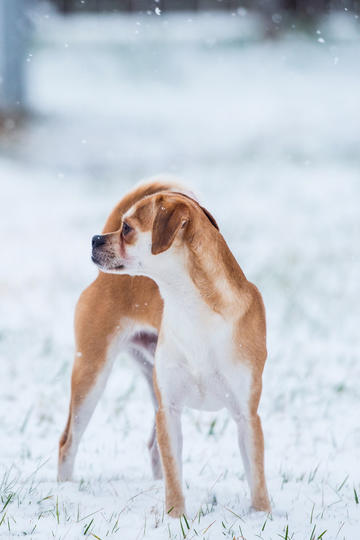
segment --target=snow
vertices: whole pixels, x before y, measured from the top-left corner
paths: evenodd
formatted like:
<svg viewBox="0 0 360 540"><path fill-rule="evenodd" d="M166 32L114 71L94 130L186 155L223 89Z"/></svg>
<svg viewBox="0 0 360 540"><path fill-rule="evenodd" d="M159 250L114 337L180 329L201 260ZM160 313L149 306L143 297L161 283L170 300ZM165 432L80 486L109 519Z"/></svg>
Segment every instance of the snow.
<svg viewBox="0 0 360 540"><path fill-rule="evenodd" d="M360 534L360 515L355 493L360 497L359 458L360 432L359 419L360 339L358 317L360 261L359 165L360 121L359 32L350 14L324 22L319 28L324 43L318 44L318 35L289 34L276 41L262 41L260 22L245 16L195 14L143 17L85 16L63 19L45 11L34 16L35 32L27 65L32 120L23 130L1 140L0 164L2 243L0 329L1 391L0 537L10 538L26 534L33 538L81 538L161 539L202 538L324 539L355 540ZM57 443L66 420L72 359L75 354L71 322L77 295L97 275L89 257L91 235L98 233L115 202L139 179L164 171L180 176L204 198L246 274L262 291L267 310L269 355L265 373L261 408L266 444L266 470L273 508L272 517L249 512L249 494L237 446L235 428L225 412L204 414L190 409L184 413L184 481L189 523L164 517L163 482L152 481L146 445L153 417L146 385L130 360L121 356L82 442L76 466L75 483L56 485Z"/></svg>

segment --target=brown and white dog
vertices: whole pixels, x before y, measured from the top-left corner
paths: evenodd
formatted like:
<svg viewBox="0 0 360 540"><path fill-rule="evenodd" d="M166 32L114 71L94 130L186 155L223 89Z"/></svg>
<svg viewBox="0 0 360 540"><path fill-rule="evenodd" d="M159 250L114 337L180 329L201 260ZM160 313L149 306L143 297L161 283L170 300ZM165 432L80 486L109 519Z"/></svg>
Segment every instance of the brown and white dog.
<svg viewBox="0 0 360 540"><path fill-rule="evenodd" d="M166 510L174 517L181 515L185 510L182 488L182 461L181 413L184 406L206 410L216 410L226 407L236 422L238 429L238 439L247 478L251 491L252 505L256 510L269 511L270 507L264 472L264 446L261 422L257 411L261 394L263 369L267 354L265 313L261 295L256 287L247 280L219 231L214 218L193 199L183 194L166 191L144 197L136 202L124 213L121 226L114 232L93 237L93 260L104 273L148 276L157 283L164 302L163 316L156 351L154 375L154 387L159 406L156 416L157 435L166 487Z"/></svg>
<svg viewBox="0 0 360 540"><path fill-rule="evenodd" d="M100 272L97 279L82 293L77 304L75 315L75 332L76 350L71 383L71 396L68 420L59 444L58 481L71 480L76 454L80 440L102 393L116 355L122 351L128 352L139 365L148 383L155 409L157 404L153 386L153 370L154 354L163 311L163 303L156 284L148 278L128 275L113 275ZM141 184L125 196L115 207L108 218L102 233L112 232L122 227L122 216L138 201L156 192L183 189L169 180L158 180ZM149 442L149 448L154 478L162 478L162 473L154 423Z"/></svg>

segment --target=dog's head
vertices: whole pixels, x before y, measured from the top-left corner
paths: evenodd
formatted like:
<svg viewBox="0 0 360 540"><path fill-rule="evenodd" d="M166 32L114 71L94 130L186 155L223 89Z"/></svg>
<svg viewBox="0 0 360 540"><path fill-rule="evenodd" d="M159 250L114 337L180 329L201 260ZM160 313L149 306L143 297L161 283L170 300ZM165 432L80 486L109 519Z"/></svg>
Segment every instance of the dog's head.
<svg viewBox="0 0 360 540"><path fill-rule="evenodd" d="M123 217L120 229L112 233L94 236L92 240L92 260L103 272L136 275L140 274L155 277L161 270L166 271L170 263L182 256L185 244L193 239L196 231L205 235L209 227L213 230L218 228L216 221L210 213L191 198L183 194L166 192L146 197L135 204Z"/></svg>

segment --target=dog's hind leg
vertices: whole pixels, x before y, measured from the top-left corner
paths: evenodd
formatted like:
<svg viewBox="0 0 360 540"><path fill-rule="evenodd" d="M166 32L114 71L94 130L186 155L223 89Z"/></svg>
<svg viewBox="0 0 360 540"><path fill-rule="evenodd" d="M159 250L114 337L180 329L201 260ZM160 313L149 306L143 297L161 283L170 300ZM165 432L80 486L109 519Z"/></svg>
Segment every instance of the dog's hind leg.
<svg viewBox="0 0 360 540"><path fill-rule="evenodd" d="M132 278L126 275L119 276L100 273L98 277L81 295L76 309L75 320L76 353L72 376L70 405L68 420L59 444L58 480L70 480L79 443L104 388L113 363L114 354L122 349L131 352L133 347L141 350L147 365L141 367L149 386L156 409L152 380L153 359L157 338L157 329L161 323L162 305L155 283L145 278ZM151 461L155 478L161 477L161 471L154 426L150 442ZM140 332L134 341L130 342L135 323L149 327L154 326L153 331ZM143 305L142 311L137 309L139 294Z"/></svg>
<svg viewBox="0 0 360 540"><path fill-rule="evenodd" d="M67 481L72 479L74 463L80 441L105 387L107 379L113 363L113 359L108 355L105 346L102 354L96 354L96 358L92 358L93 353L90 351L79 350L75 359L72 376L71 389L71 396L68 420L64 431L61 437L59 444L58 481Z"/></svg>
<svg viewBox="0 0 360 540"><path fill-rule="evenodd" d="M102 394L113 363L112 344L112 336L119 336L127 331L118 326L118 316L114 310L109 310L107 304L101 296L94 291L94 283L81 294L76 310L75 319L76 354L73 367L71 383L71 395L68 419L65 429L59 441L58 481L71 480L72 476L74 463L80 440Z"/></svg>
<svg viewBox="0 0 360 540"><path fill-rule="evenodd" d="M131 341L131 346L129 351L138 364L148 384L155 412L158 410L158 402L154 391L153 378L153 372L154 356L157 339L157 334L142 332L135 336ZM152 428L150 437L148 443L148 447L150 455L151 465L154 479L161 479L163 475L156 432L156 423L154 417L154 422Z"/></svg>

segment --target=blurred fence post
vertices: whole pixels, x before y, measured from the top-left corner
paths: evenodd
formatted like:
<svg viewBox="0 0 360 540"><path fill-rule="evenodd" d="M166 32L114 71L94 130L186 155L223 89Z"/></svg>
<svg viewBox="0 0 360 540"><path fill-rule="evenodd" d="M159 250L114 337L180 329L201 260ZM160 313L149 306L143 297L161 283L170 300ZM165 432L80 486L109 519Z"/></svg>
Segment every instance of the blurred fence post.
<svg viewBox="0 0 360 540"><path fill-rule="evenodd" d="M25 0L0 0L0 120L13 117L15 118L19 116L24 112L25 106L25 80L24 73L26 49L26 39L28 32L28 22L26 18L26 6L30 3Z"/></svg>

